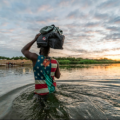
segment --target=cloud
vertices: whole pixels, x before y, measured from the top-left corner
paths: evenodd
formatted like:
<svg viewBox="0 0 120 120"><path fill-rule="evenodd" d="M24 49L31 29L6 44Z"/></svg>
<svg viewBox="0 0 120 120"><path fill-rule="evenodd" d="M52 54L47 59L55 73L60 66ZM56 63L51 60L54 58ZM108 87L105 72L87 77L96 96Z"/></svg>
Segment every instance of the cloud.
<svg viewBox="0 0 120 120"><path fill-rule="evenodd" d="M104 38L107 40L119 40L120 38L120 34L118 33L112 33L108 35Z"/></svg>
<svg viewBox="0 0 120 120"><path fill-rule="evenodd" d="M111 23L113 23L120 24L120 16L118 16L109 21Z"/></svg>
<svg viewBox="0 0 120 120"><path fill-rule="evenodd" d="M96 12L94 15L95 18L101 20L108 19L109 17L109 13L102 13Z"/></svg>
<svg viewBox="0 0 120 120"><path fill-rule="evenodd" d="M114 1L116 0L108 0L104 2L102 2L99 6L98 4L98 8L104 9L109 8L113 7L111 8L115 7L118 7L120 3L120 1L118 0Z"/></svg>
<svg viewBox="0 0 120 120"><path fill-rule="evenodd" d="M83 12L78 9L75 10L70 12L67 17L69 19L85 19L87 17Z"/></svg>
<svg viewBox="0 0 120 120"><path fill-rule="evenodd" d="M2 47L1 45L0 49L1 53L0 52L0 56L12 57L15 56L13 57L18 56L22 56L22 54L20 50L17 50L12 48L8 48L4 46Z"/></svg>
<svg viewBox="0 0 120 120"><path fill-rule="evenodd" d="M120 27L116 26L109 26L105 28L113 32L116 31L120 31Z"/></svg>
<svg viewBox="0 0 120 120"><path fill-rule="evenodd" d="M86 23L84 27L91 27L89 28L93 27L97 27L100 26L100 23L98 22L88 22L87 25Z"/></svg>
<svg viewBox="0 0 120 120"><path fill-rule="evenodd" d="M1 27L0 28L0 51L4 51L2 54L8 55L9 51L11 51L9 55L13 56L13 53L21 55L20 51L22 47L34 38L34 37L39 31L43 27L49 25L54 24L62 29L65 36L64 50L60 51L52 50L53 54L50 55L68 56L72 55L75 56L79 56L83 57L88 56L92 57L106 55L105 52L110 50L115 51L120 43L119 41L120 37L119 33L120 29L119 25L120 23L120 17L119 15L120 11L119 6L120 2L119 0L113 1L115 0L103 0L99 1L93 0L54 0L50 1L46 0L42 1L36 0L35 1L29 0L24 1L24 0L19 1L13 0L2 0L0 6L0 23ZM30 51L38 53L39 49L36 48L36 42Z"/></svg>
<svg viewBox="0 0 120 120"><path fill-rule="evenodd" d="M53 10L53 8L48 5L44 5L38 8L38 12L47 11L48 11L48 12Z"/></svg>

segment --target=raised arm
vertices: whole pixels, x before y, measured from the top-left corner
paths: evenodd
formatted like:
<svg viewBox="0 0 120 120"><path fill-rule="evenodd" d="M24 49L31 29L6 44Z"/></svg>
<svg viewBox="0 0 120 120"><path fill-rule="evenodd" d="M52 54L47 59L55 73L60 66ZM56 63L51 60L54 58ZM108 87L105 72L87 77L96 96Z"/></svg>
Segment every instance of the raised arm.
<svg viewBox="0 0 120 120"><path fill-rule="evenodd" d="M29 51L31 47L37 39L39 37L40 33L38 33L33 40L23 47L21 51L25 57L33 61L37 59L38 55L36 53L32 53Z"/></svg>

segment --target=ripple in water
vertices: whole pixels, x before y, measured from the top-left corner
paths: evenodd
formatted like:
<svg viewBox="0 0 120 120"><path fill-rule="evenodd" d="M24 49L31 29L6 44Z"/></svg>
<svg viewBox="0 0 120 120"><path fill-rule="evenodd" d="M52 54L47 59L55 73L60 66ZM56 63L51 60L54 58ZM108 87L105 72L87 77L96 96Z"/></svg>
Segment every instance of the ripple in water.
<svg viewBox="0 0 120 120"><path fill-rule="evenodd" d="M59 120L68 119L107 119L120 119L120 96L119 91L117 91L113 89L110 91L109 89L111 88L100 88L91 86L75 84L74 85L68 84L61 84L63 85L58 85L58 87L55 94L49 94L48 100L49 101L45 102L46 106L45 108L41 107L40 103L34 95L33 93L34 91L34 87L30 87L19 95L13 102L12 110L10 112L6 117L5 115L5 119L27 119L25 120L32 119L54 119L52 120L61 119Z"/></svg>

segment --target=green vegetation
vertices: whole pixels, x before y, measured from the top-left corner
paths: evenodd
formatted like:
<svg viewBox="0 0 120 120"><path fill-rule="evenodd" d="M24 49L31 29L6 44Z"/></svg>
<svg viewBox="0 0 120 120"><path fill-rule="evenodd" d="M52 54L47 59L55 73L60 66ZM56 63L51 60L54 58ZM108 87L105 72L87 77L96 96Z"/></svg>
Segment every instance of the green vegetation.
<svg viewBox="0 0 120 120"><path fill-rule="evenodd" d="M97 59L85 59L81 58L67 57L60 57L56 58L54 57L59 63L61 65L69 65L84 64L100 64L115 63L120 63L120 61L109 59L105 58ZM0 59L5 60L3 59L10 60L14 60L12 59L17 60L24 60L22 59L27 60L29 60L25 57L21 56L17 57L19 56L10 58L8 57L0 56Z"/></svg>
<svg viewBox="0 0 120 120"><path fill-rule="evenodd" d="M56 58L54 59L58 60L59 64L62 65L66 65L70 64L68 65L75 64L101 64L114 63L120 63L120 61L118 61L110 59L105 58L97 59L86 59L80 58L66 57L67 58L63 57L58 57L60 58Z"/></svg>
<svg viewBox="0 0 120 120"><path fill-rule="evenodd" d="M58 60L59 62L59 64L70 64L71 61L69 60Z"/></svg>
<svg viewBox="0 0 120 120"><path fill-rule="evenodd" d="M24 60L22 59L29 60L25 57L21 56L17 57L19 56L10 58L8 57L0 56L0 59L4 60L2 59L6 60L4 59L9 60Z"/></svg>

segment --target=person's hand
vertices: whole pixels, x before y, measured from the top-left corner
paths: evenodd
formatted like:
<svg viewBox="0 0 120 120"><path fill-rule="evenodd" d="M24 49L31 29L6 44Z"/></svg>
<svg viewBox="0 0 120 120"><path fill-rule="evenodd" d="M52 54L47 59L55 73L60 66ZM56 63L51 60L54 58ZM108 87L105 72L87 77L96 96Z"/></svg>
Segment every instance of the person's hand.
<svg viewBox="0 0 120 120"><path fill-rule="evenodd" d="M40 33L36 34L36 35L34 39L36 41L38 37L39 37L41 33Z"/></svg>

